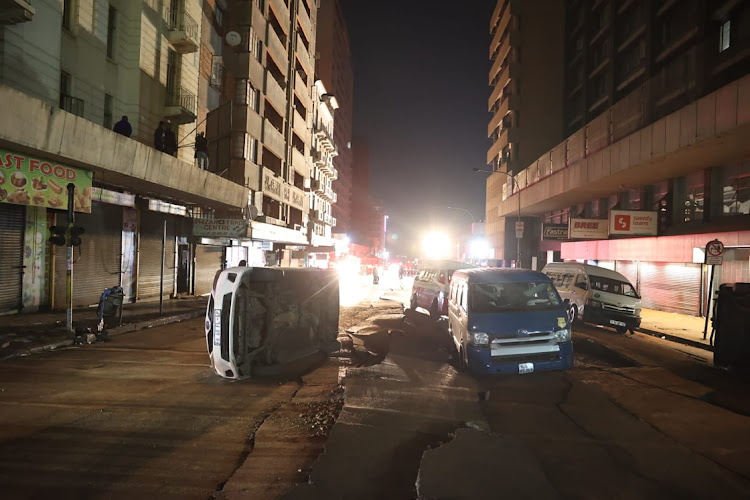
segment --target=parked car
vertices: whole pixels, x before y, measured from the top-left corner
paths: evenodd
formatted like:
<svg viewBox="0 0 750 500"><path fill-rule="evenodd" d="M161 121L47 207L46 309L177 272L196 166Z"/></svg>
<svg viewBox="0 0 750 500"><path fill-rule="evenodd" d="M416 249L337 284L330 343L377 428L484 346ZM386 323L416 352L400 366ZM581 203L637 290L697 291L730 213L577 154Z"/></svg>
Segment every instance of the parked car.
<svg viewBox="0 0 750 500"><path fill-rule="evenodd" d="M635 288L626 277L615 271L593 265L574 263L549 263L541 270L552 280L561 296L569 301L569 318L572 323L578 320L588 323L612 327L621 333L637 330L641 322L641 300Z"/></svg>
<svg viewBox="0 0 750 500"><path fill-rule="evenodd" d="M438 320L443 315L448 315L448 303L446 299L450 281L453 274L456 270L477 267L471 264L447 260L437 260L435 261L426 261L420 266L413 283L410 304L411 309L415 310L419 307L426 309L434 320Z"/></svg>
<svg viewBox="0 0 750 500"><path fill-rule="evenodd" d="M573 366L573 352L570 329L567 314L567 304L559 295L550 279L541 272L517 269L472 269L456 271L453 275L449 293L449 331L455 346L460 367L478 372L489 373L526 373L537 371L566 369Z"/></svg>

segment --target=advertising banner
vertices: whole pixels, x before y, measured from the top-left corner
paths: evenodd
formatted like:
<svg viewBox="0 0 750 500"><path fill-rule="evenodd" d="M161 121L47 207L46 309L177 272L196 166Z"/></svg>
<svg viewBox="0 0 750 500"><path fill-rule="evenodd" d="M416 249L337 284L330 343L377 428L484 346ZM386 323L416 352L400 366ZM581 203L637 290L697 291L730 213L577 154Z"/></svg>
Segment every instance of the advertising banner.
<svg viewBox="0 0 750 500"><path fill-rule="evenodd" d="M610 235L636 235L657 236L657 219L658 213L649 211L637 211L611 210L609 218L609 231Z"/></svg>
<svg viewBox="0 0 750 500"><path fill-rule="evenodd" d="M542 230L542 240L568 240L568 224L547 223L543 223Z"/></svg>
<svg viewBox="0 0 750 500"><path fill-rule="evenodd" d="M242 238L247 237L247 229L248 223L247 219L215 219L203 218L201 219L193 219L193 235L196 236L214 238Z"/></svg>
<svg viewBox="0 0 750 500"><path fill-rule="evenodd" d="M75 185L74 210L80 212L91 213L92 172L23 154L12 152L0 147L0 202L24 205L32 205L65 210L67 206L68 195L66 187L70 182Z"/></svg>
<svg viewBox="0 0 750 500"><path fill-rule="evenodd" d="M608 221L601 219L585 219L571 218L569 221L569 239L586 239L591 240L604 239L608 239Z"/></svg>

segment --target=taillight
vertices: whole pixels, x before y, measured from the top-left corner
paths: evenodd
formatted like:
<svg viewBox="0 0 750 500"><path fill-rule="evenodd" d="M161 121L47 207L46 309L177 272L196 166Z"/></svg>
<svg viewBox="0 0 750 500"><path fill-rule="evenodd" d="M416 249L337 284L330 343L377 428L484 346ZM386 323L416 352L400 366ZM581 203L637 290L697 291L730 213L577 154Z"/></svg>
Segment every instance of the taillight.
<svg viewBox="0 0 750 500"><path fill-rule="evenodd" d="M439 279L439 283L444 284L446 283L446 279L445 276L441 276Z"/></svg>

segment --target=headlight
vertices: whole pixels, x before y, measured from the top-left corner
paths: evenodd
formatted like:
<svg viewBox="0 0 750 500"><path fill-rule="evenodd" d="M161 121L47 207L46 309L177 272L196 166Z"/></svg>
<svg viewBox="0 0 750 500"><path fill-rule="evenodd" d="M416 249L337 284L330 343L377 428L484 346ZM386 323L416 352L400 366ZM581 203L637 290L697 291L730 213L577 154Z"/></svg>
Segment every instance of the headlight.
<svg viewBox="0 0 750 500"><path fill-rule="evenodd" d="M473 333L471 338L472 342L472 344L477 345L485 345L489 344L489 338L488 334L484 333Z"/></svg>
<svg viewBox="0 0 750 500"><path fill-rule="evenodd" d="M597 300L589 299L586 304L588 306L593 307L597 307L597 308L601 307L601 302Z"/></svg>
<svg viewBox="0 0 750 500"><path fill-rule="evenodd" d="M559 343L563 343L569 341L571 337L570 335L570 331L567 329L562 329L555 332L556 341Z"/></svg>
<svg viewBox="0 0 750 500"><path fill-rule="evenodd" d="M636 308L634 311L635 316L640 317L641 315L641 308Z"/></svg>

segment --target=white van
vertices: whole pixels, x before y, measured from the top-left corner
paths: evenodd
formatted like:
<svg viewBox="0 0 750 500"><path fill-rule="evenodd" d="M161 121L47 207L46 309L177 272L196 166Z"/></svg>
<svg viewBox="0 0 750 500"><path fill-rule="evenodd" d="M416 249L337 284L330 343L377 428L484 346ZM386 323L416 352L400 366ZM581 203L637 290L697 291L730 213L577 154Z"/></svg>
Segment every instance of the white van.
<svg viewBox="0 0 750 500"><path fill-rule="evenodd" d="M447 297L450 280L454 271L459 269L472 268L477 266L460 262L447 260L436 260L422 262L415 277L411 294L410 305L411 309L415 310L419 307L426 309L434 320L438 320L443 315L448 315L448 302Z"/></svg>
<svg viewBox="0 0 750 500"><path fill-rule="evenodd" d="M635 331L641 324L641 300L634 286L620 273L593 265L574 263L548 263L542 271L552 280L563 299L568 299L570 303L569 316L571 323L579 319L586 323L612 327L620 333L624 333L628 330Z"/></svg>

